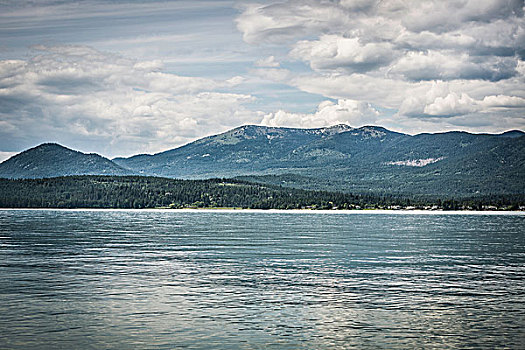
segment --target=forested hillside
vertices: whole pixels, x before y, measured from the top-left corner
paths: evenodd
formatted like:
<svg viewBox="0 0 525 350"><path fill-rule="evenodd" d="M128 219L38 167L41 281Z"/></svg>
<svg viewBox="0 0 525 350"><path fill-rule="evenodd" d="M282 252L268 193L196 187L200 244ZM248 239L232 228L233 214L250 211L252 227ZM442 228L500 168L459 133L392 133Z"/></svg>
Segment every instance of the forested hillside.
<svg viewBox="0 0 525 350"><path fill-rule="evenodd" d="M132 176L71 176L46 179L30 179L16 180L0 179L0 207L23 208L199 208L236 207L240 208L281 209L347 209L386 208L465 209L485 209L489 206L495 206L501 209L517 209L524 204L523 198L509 196L505 197L475 198L468 199L408 197L361 195L337 192L313 191L252 183L246 181L221 179L201 180L177 180L164 178Z"/></svg>
<svg viewBox="0 0 525 350"><path fill-rule="evenodd" d="M139 174L191 179L222 177L251 176L256 182L258 176L291 174L297 176L282 185L311 189L335 190L351 193L365 193L407 195L432 195L448 197L468 197L480 195L525 195L525 134L519 131L499 135L473 134L462 132L410 135L390 131L381 127L352 128L345 125L316 129L276 128L250 125L237 128L222 134L208 137L178 148L153 155L141 155L125 159L113 159L116 163Z"/></svg>

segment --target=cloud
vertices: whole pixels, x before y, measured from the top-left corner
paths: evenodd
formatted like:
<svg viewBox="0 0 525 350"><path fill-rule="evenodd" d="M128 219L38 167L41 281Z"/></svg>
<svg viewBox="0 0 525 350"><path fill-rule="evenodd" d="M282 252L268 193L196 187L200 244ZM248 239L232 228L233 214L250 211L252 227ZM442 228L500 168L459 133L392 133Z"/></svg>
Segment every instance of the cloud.
<svg viewBox="0 0 525 350"><path fill-rule="evenodd" d="M483 114L506 111L508 116L514 114L512 109L516 109L525 108L525 98L515 96L499 95L490 95L486 96L482 99L476 99L465 93L458 93L452 90L450 84L443 82L433 82L431 87L425 90L424 89L414 90L412 94L403 101L397 114L412 117L422 118L429 117L450 117L461 116L469 114ZM515 116L519 119L519 113Z"/></svg>
<svg viewBox="0 0 525 350"><path fill-rule="evenodd" d="M418 107L417 111L414 115L398 114L394 115L381 112L369 104L353 100L341 99L336 102L330 101L325 101L319 104L316 111L312 113L295 113L282 110L264 115L261 124L269 126L280 126L306 128L323 127L339 124L345 124L355 127L371 125L381 125L391 130L405 133L414 134L425 132L438 132L458 130L463 130L477 133L482 132L501 132L512 129L525 129L525 120L508 113L500 113L497 106L512 104L517 107L525 105L525 99L510 98L503 96L492 96L484 100L476 100L467 95L458 96L450 92L447 83L433 84L433 86L426 96L431 102L426 104L416 100ZM487 108L482 114L469 113ZM496 128L492 122L495 117L499 120ZM422 111L428 106L427 115Z"/></svg>
<svg viewBox="0 0 525 350"><path fill-rule="evenodd" d="M300 59L309 62L312 69L317 70L327 70L325 69L365 72L389 63L394 59L395 54L390 43L369 43L361 44L358 38L347 38L335 35L322 35L318 41L300 41L296 43L290 53L291 58Z"/></svg>
<svg viewBox="0 0 525 350"><path fill-rule="evenodd" d="M463 115L476 112L490 111L494 111L500 108L525 108L525 99L520 97L499 95L497 96L487 96L482 100L475 100L465 93L459 95L453 92L452 92L443 97L436 97L432 103L425 105L424 109L424 113L431 116L454 116Z"/></svg>
<svg viewBox="0 0 525 350"><path fill-rule="evenodd" d="M289 0L287 1L271 1L264 4L256 3L245 4L240 7L242 11L236 20L238 29L243 33L244 40L250 43L273 42L285 42L305 36L341 33L353 33L367 40L389 38L386 32L390 32L395 36L408 32L413 33L429 32L439 35L475 27L483 27L499 21L519 21L523 16L523 0L488 0L481 2L474 0L453 0L445 2L423 0L393 1L365 0L318 1L314 0Z"/></svg>
<svg viewBox="0 0 525 350"><path fill-rule="evenodd" d="M3 152L16 151L43 141L57 141L85 151L97 151L109 156L161 151L207 135L248 123L312 127L344 122L354 125L376 124L405 132L460 130L494 132L523 127L525 123L525 25L522 0L452 0L445 2L426 0L278 0L238 2L234 10L230 1L157 1L146 4L134 1L104 3L92 0L78 2L22 0L0 3L0 18L5 28L0 37L3 44L0 62L0 137ZM231 22L236 15L235 23L240 33L232 31ZM48 43L82 43L87 45L54 45ZM338 101L321 103L315 111L315 104L322 100ZM250 109L259 107L265 113Z"/></svg>
<svg viewBox="0 0 525 350"><path fill-rule="evenodd" d="M328 30L332 26L339 27L343 26L349 22L350 18L347 13L339 11L339 6L328 2L321 5L318 1L306 0L293 0L285 2L273 2L269 4L251 3L240 5L242 12L236 19L237 27L243 34L243 39L249 43L254 43L269 42L274 43L292 40L294 38Z"/></svg>
<svg viewBox="0 0 525 350"><path fill-rule="evenodd" d="M405 95L402 93L415 84L399 80L389 79L361 73L341 74L308 74L294 75L288 70L287 78L290 84L297 87L302 90L310 93L322 95L334 99L351 99L369 102L375 105L380 105L387 108L396 108L403 99Z"/></svg>
<svg viewBox="0 0 525 350"><path fill-rule="evenodd" d="M388 72L395 74L400 74L405 78L412 81L431 80L479 79L483 80L496 81L504 79L508 79L516 75L517 61L513 58L503 58L499 57L479 59L474 61L468 54L464 54L456 55L433 51L426 52L410 52L393 64Z"/></svg>
<svg viewBox="0 0 525 350"><path fill-rule="evenodd" d="M380 113L369 104L352 100L340 100L336 103L329 101L325 101L319 104L317 111L311 114L305 113L292 113L281 110L274 113L270 113L264 116L261 124L269 126L281 126L306 128L323 127L339 124L346 124L357 127L374 124Z"/></svg>
<svg viewBox="0 0 525 350"><path fill-rule="evenodd" d="M276 68L280 66L279 62L275 61L275 57L273 56L269 56L269 57L262 59L259 60L255 62L255 66L258 67L263 67Z"/></svg>
<svg viewBox="0 0 525 350"><path fill-rule="evenodd" d="M2 162L10 158L18 153L19 152L0 152L0 162Z"/></svg>
<svg viewBox="0 0 525 350"><path fill-rule="evenodd" d="M485 106L495 108L521 108L525 107L525 98L518 97L512 96L499 95L495 96L486 96L481 103Z"/></svg>
<svg viewBox="0 0 525 350"><path fill-rule="evenodd" d="M465 1L459 0L446 1L448 2L432 1L414 1L406 2L402 8L403 14L400 20L406 28L412 31L420 31L427 30L435 32L444 32L460 28L469 22L488 23L495 20L504 19L515 16L523 16L523 1L519 0L487 0L483 1L469 0Z"/></svg>
<svg viewBox="0 0 525 350"><path fill-rule="evenodd" d="M155 152L187 142L196 138L228 129L242 123L260 121L260 114L245 109L244 104L252 102L255 98L249 95L213 91L217 89L227 89L243 81L241 76L224 81L193 77L186 77L164 72L162 61L137 61L82 46L39 46L39 54L25 60L0 60L0 115L3 126L0 135L21 147L27 147L37 142L50 141L59 141L71 146L82 147L95 141L99 143L97 150L109 156L142 152Z"/></svg>
<svg viewBox="0 0 525 350"><path fill-rule="evenodd" d="M243 6L237 20L237 26L247 43L288 49L288 61L305 63L309 71L300 65L292 66L282 58L281 65L287 69L259 70L258 75L272 81L289 84L303 91L338 100L350 100L393 111L388 119L376 119L382 122L415 130L408 125L409 120L420 126L429 125L433 131L438 124L447 129L474 125L474 118L483 121L483 127L499 130L503 118L508 125L523 126L525 92L522 87L525 81L525 36L524 5L522 0L489 0L481 2L472 0L455 0L444 2L426 0L388 1L371 0L309 1L288 0L284 1L271 1L264 4L252 3ZM279 116L272 114L270 120L291 121L293 116L281 111ZM295 115L301 121L311 117Z"/></svg>
<svg viewBox="0 0 525 350"><path fill-rule="evenodd" d="M462 115L478 111L477 102L465 93L463 93L459 96L455 93L450 93L444 97L437 97L432 103L425 106L423 110L425 114L433 116L453 116Z"/></svg>

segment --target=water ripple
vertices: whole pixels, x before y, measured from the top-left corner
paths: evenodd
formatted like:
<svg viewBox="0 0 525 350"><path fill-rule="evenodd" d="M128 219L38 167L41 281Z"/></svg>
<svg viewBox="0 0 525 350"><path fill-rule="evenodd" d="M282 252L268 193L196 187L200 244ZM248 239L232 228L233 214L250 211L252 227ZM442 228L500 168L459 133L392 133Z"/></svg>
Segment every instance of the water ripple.
<svg viewBox="0 0 525 350"><path fill-rule="evenodd" d="M112 211L0 211L0 349L107 348L206 349L213 348L238 349L457 348L521 348L525 337L525 217L518 215L452 215L372 214L346 215L228 212Z"/></svg>

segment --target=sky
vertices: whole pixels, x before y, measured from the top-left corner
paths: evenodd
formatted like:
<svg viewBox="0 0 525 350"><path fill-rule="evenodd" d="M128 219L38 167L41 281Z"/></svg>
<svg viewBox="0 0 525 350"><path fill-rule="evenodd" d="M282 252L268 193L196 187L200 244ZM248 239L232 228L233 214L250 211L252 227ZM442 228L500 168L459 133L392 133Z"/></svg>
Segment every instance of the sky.
<svg viewBox="0 0 525 350"><path fill-rule="evenodd" d="M110 158L162 151L245 124L313 128L345 123L355 127L375 125L410 134L459 130L477 133L497 133L514 129L525 130L525 39L524 0L337 0L225 1L221 0L159 1L120 1L0 0L0 161L43 142L55 142L85 152L95 152Z"/></svg>

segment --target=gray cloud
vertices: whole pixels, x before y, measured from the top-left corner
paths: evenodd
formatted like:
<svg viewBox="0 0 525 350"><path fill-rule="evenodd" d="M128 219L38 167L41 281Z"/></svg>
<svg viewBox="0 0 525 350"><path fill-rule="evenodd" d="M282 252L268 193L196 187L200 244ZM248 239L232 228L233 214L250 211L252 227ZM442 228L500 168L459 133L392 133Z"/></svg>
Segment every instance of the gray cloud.
<svg viewBox="0 0 525 350"><path fill-rule="evenodd" d="M512 17L523 17L523 0L486 0L482 1L470 0L466 1L456 0L444 2L442 1L415 1L407 2L403 8L404 15L401 18L402 24L409 30L416 32L427 30L438 33L446 32L460 28L471 22L488 23L500 19L506 19Z"/></svg>
<svg viewBox="0 0 525 350"><path fill-rule="evenodd" d="M272 42L272 43L292 40L295 38L321 32L328 32L331 27L340 28L348 25L351 19L347 12L340 11L341 7L333 2L324 2L322 5L319 1L311 0L291 0L286 2L274 2L262 4L256 3L240 4L242 12L236 21L238 29L243 33L243 37L246 42L251 43Z"/></svg>
<svg viewBox="0 0 525 350"><path fill-rule="evenodd" d="M310 127L345 122L355 125L376 124L409 133L452 130L495 132L524 127L525 100L525 26L522 0L453 0L444 2L425 0L297 0L241 1L233 8L231 1L100 1L21 0L0 2L0 151L9 153L45 141L58 141L85 151L97 151L109 156L159 151L242 124L253 123Z"/></svg>
<svg viewBox="0 0 525 350"><path fill-rule="evenodd" d="M503 113L517 124L522 125L524 106L516 102L525 99L524 84L525 23L523 15L524 2L520 0L454 1L405 1L345 0L328 2L312 0L305 2L291 0L281 2L245 5L243 11L237 19L237 25L248 43L274 42L289 47L289 59L305 62L311 68L311 72L288 70L280 76L277 69L267 71L269 80L288 82L304 91L338 99L349 99L395 110L397 118L424 118L447 117L451 124L456 116L478 115L486 120L495 107L483 102L493 99L514 101L513 105L499 105L497 113ZM444 91L437 93L438 87L444 87ZM493 123L494 129L499 121L495 119ZM277 28L280 34L273 35Z"/></svg>
<svg viewBox="0 0 525 350"><path fill-rule="evenodd" d="M437 51L430 51L426 52L410 52L395 62L390 68L389 73L398 73L403 77L411 81L432 80L440 80L477 79L493 81L498 81L504 79L509 79L517 74L516 68L518 63L514 58L506 57L491 57L483 59L471 57L467 54L456 55Z"/></svg>
<svg viewBox="0 0 525 350"><path fill-rule="evenodd" d="M154 152L178 145L204 135L224 130L244 122L256 122L261 119L259 115L246 109L243 105L252 101L253 97L249 95L213 91L219 89L229 89L242 80L239 76L223 81L194 77L184 77L164 72L159 61L138 61L80 46L39 46L40 53L26 60L0 60L0 106L1 128L0 134L13 143L10 147L27 147L37 142L55 140L77 147L98 142L97 150L107 155L128 154L147 151Z"/></svg>
<svg viewBox="0 0 525 350"><path fill-rule="evenodd" d="M322 35L318 41L300 41L295 44L290 54L291 57L309 62L313 70L345 70L353 72L366 72L388 64L395 58L396 54L390 43L361 43L358 38L347 38L335 35Z"/></svg>

